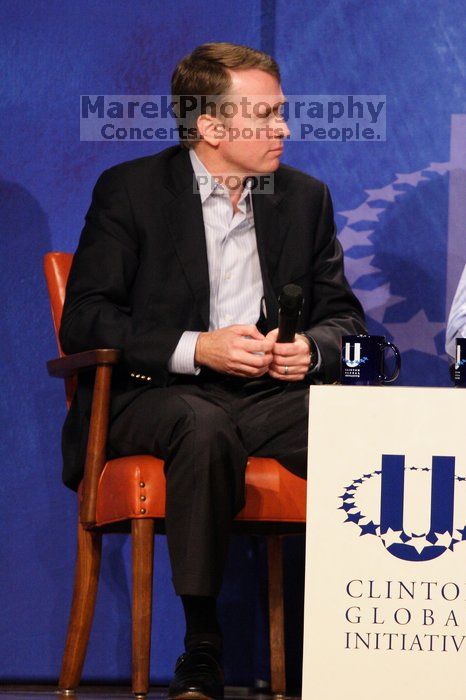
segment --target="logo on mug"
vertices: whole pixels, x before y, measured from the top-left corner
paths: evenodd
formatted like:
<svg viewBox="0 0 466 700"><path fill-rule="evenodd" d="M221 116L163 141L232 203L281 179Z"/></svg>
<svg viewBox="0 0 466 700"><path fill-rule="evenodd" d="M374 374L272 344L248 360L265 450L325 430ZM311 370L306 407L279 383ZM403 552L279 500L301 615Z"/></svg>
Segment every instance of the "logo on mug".
<svg viewBox="0 0 466 700"><path fill-rule="evenodd" d="M382 454L381 469L364 474L345 487L339 508L346 513L345 523L352 523L358 526L361 536L369 534L377 536L390 554L400 559L416 562L432 560L443 554L448 548L451 552L457 543L466 540L466 494L463 490L466 481L466 477L455 476L455 456L433 456L431 466L405 466L405 455ZM413 512L405 512L405 495L407 478L412 491L418 493L427 492L431 481L431 491L429 525L424 524L425 515ZM455 493L458 489L457 499L460 504L460 513L455 513Z"/></svg>
<svg viewBox="0 0 466 700"><path fill-rule="evenodd" d="M352 368L356 368L362 363L367 362L368 359L366 355L361 359L361 343L357 342L353 344L353 357L351 360L351 348L352 346L350 342L345 342L345 350L343 360L347 367Z"/></svg>
<svg viewBox="0 0 466 700"><path fill-rule="evenodd" d="M462 348L461 344L457 343L456 350L456 355L455 370L457 370L466 363L466 359L462 359Z"/></svg>

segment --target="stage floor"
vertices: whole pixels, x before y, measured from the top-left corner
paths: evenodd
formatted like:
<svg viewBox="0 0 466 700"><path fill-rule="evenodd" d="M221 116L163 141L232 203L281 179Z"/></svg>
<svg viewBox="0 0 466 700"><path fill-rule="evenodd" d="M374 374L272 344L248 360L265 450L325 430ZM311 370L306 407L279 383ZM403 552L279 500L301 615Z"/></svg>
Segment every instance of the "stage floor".
<svg viewBox="0 0 466 700"><path fill-rule="evenodd" d="M0 697L10 700L56 700L67 697L59 694L55 686L8 685L0 686ZM72 697L76 700L102 700L106 699L131 700L133 696L127 687L97 686L84 686ZM244 688L227 687L225 691L225 700L271 700L272 695L254 692L250 689ZM147 696L147 700L167 700L167 688L153 687ZM297 695L287 695L285 700L301 700Z"/></svg>

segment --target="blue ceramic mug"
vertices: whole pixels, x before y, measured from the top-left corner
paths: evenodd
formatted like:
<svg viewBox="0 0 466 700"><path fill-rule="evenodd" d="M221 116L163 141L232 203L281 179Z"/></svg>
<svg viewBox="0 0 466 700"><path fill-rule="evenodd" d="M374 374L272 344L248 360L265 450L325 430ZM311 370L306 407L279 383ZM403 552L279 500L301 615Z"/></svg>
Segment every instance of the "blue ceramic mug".
<svg viewBox="0 0 466 700"><path fill-rule="evenodd" d="M401 358L398 348L383 336L361 334L342 336L341 373L341 383L352 385L375 385L393 382L399 375L401 364ZM387 376L385 368L385 351L388 347L395 355L395 368L391 375Z"/></svg>
<svg viewBox="0 0 466 700"><path fill-rule="evenodd" d="M466 387L466 338L456 338L456 343L455 362L453 368L453 379L456 387Z"/></svg>

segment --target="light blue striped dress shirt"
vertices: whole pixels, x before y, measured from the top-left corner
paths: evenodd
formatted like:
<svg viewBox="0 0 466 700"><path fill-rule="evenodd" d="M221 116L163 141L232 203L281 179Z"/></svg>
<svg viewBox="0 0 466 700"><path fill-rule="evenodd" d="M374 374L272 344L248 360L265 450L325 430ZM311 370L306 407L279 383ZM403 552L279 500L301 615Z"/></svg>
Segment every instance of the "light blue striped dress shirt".
<svg viewBox="0 0 466 700"><path fill-rule="evenodd" d="M455 345L455 340L457 337L466 338L466 265L457 288L450 312L447 326L446 337L446 351L450 356L454 358L456 354Z"/></svg>
<svg viewBox="0 0 466 700"><path fill-rule="evenodd" d="M255 324L260 316L260 305L264 292L255 231L251 191L251 181L247 181L237 204L238 212L234 213L228 190L214 180L192 148L189 155L197 179L201 199L206 241L210 287L210 316L209 331L235 324ZM194 358L196 344L200 331L184 331L168 363L169 372L188 374L196 374L201 370L195 367Z"/></svg>

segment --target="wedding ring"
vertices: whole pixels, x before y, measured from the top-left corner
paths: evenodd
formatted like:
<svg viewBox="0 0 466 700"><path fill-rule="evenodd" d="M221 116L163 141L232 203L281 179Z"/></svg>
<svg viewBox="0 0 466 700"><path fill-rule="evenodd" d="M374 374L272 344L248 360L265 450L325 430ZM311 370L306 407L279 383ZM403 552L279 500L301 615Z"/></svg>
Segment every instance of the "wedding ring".
<svg viewBox="0 0 466 700"><path fill-rule="evenodd" d="M286 365L284 369L284 374L287 375L288 375L289 369L287 365Z"/></svg>

